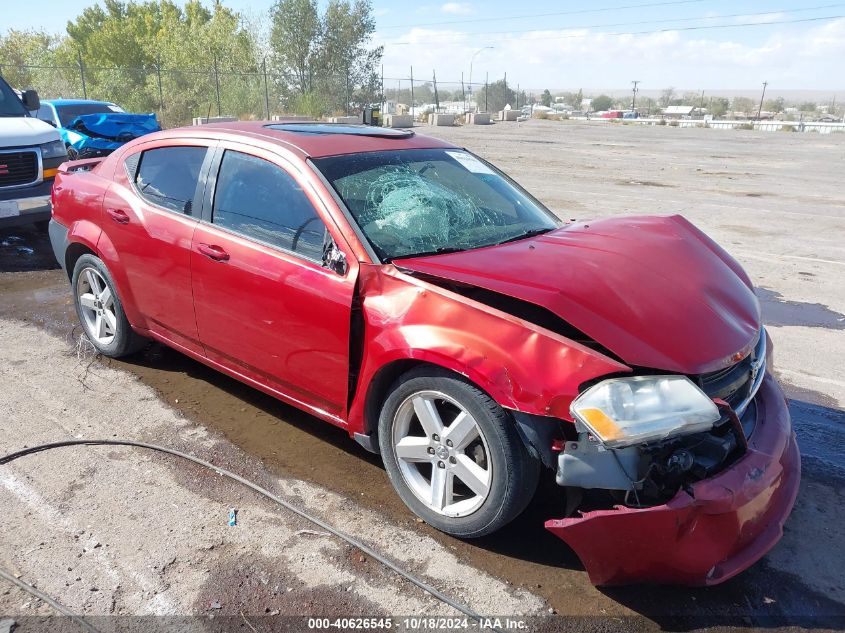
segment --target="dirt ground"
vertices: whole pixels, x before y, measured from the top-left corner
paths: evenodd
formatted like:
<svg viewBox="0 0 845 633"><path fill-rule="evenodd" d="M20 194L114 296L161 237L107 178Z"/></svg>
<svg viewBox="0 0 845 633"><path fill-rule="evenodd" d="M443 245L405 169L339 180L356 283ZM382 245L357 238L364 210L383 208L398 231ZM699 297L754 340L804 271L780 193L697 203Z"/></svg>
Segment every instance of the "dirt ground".
<svg viewBox="0 0 845 633"><path fill-rule="evenodd" d="M342 432L159 345L125 361L99 361L79 348L66 277L56 266L46 237L32 229L0 231L0 453L69 437L118 437L154 441L194 453L257 481L368 542L481 613L546 615L533 623L544 628L689 630L706 627L756 628L792 624L813 628L838 628L845 620L843 481L845 477L845 315L845 194L841 186L845 155L845 136L641 127L604 123L532 121L475 128L420 128L470 149L501 166L563 218L593 218L617 214L682 213L722 244L743 264L758 286L765 320L775 344L775 368L786 388L804 459L802 491L781 543L754 568L723 585L707 589L659 587L593 588L572 552L542 528L542 521L561 510L554 482L546 482L524 515L497 535L468 543L449 538L414 520L395 495L378 459L364 452ZM446 607L337 539L303 530L320 531L259 497L190 464L129 448L65 448L0 467L0 562L75 611L89 615L216 616L245 631L286 615L412 615L450 613ZM51 610L0 580L0 616L31 624ZM237 527L225 524L230 507L239 508Z"/></svg>

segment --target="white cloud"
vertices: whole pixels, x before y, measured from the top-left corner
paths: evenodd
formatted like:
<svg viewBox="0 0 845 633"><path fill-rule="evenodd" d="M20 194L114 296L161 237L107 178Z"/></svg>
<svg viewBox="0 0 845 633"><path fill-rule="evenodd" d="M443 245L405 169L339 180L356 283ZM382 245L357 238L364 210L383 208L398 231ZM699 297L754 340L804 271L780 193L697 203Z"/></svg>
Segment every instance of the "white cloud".
<svg viewBox="0 0 845 633"><path fill-rule="evenodd" d="M643 89L659 89L671 85L684 89L751 89L766 79L773 88L820 89L843 90L840 60L845 58L845 18L801 29L779 27L764 39L750 43L740 40L734 30L691 33L672 31L635 35L616 35L588 30L553 30L491 36L456 30L412 29L403 34L375 40L386 43L385 75L395 77L407 77L409 66L436 70L440 81L460 82L462 72L467 80L470 60L477 49L488 44L496 47L476 56L474 62L474 82L489 72L491 80L508 73L509 81L533 88L624 88L633 79L641 80ZM406 44L391 47L390 42Z"/></svg>
<svg viewBox="0 0 845 633"><path fill-rule="evenodd" d="M466 15L474 13L474 10L471 4L463 2L447 2L441 6L441 11L444 13L458 15Z"/></svg>

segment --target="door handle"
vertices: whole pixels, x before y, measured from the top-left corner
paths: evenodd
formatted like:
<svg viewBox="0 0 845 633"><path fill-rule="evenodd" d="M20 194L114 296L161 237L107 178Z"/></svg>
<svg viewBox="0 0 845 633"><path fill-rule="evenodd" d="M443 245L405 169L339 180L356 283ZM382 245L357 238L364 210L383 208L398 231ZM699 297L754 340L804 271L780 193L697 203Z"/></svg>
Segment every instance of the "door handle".
<svg viewBox="0 0 845 633"><path fill-rule="evenodd" d="M220 247L215 245L211 245L203 243L198 243L197 249L200 253L208 257L213 260L222 262L224 261L228 261L230 257L228 253Z"/></svg>
<svg viewBox="0 0 845 633"><path fill-rule="evenodd" d="M130 218L126 212L122 210L118 209L110 208L106 208L107 212L110 217L114 221L119 224L125 224L129 223Z"/></svg>

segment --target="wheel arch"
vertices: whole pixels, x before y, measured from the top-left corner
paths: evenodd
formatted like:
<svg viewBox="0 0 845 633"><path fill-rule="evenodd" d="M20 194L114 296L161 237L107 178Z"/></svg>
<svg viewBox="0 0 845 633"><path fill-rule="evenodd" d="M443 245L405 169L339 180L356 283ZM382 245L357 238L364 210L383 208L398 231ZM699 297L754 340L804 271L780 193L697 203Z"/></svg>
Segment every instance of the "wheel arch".
<svg viewBox="0 0 845 633"><path fill-rule="evenodd" d="M65 268L69 281L72 281L74 269L77 262L83 255L88 254L95 256L99 255L95 251L87 245L81 242L70 242L65 252Z"/></svg>
<svg viewBox="0 0 845 633"><path fill-rule="evenodd" d="M400 376L414 369L426 367L448 373L455 378L464 381L481 391L501 406L509 413L513 413L513 409L502 402L501 393L497 398L491 391L486 381L474 379L474 377L461 372L449 363L426 358L407 357L394 359L382 365L374 374L366 386L366 390L364 395L362 429L361 433L354 433L355 439L366 448L374 452L378 452L378 424L381 407L391 391L392 386Z"/></svg>

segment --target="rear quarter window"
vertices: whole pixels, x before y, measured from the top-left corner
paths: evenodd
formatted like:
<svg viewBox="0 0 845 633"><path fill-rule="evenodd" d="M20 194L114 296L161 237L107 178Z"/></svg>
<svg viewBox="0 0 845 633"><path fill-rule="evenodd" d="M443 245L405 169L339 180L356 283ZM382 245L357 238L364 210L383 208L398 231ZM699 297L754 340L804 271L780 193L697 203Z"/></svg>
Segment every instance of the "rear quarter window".
<svg viewBox="0 0 845 633"><path fill-rule="evenodd" d="M127 171L134 182L137 191L142 198L155 205L169 210L187 215L194 215L193 205L201 168L207 152L205 147L179 146L152 149L142 152L137 160L135 155L128 157L125 163Z"/></svg>

